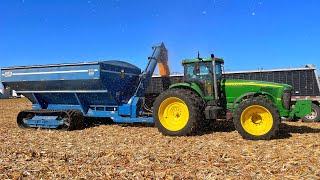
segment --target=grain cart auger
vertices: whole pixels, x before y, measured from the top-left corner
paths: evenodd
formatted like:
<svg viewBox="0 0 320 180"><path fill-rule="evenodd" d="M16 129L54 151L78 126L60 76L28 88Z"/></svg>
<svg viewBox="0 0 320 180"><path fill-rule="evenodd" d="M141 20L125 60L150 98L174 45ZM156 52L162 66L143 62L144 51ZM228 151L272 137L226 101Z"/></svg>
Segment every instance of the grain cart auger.
<svg viewBox="0 0 320 180"><path fill-rule="evenodd" d="M184 71L183 82L171 84L170 88L160 93L160 94L155 100L153 107L153 115L155 119L155 123L161 133L166 135L181 136L194 134L201 130L210 121L221 118L225 118L227 112L231 112L233 116L233 122L237 131L245 138L254 140L265 139L269 139L276 136L280 123L282 117L302 117L311 112L311 101L307 100L298 100L295 105L291 107L291 95L292 87L289 85L259 81L245 80L226 80L222 79L222 68L224 61L211 55L211 58L203 58L187 59L183 61Z"/></svg>
<svg viewBox="0 0 320 180"><path fill-rule="evenodd" d="M126 62L120 61L106 61L86 63L45 65L33 66L25 66L2 68L1 71L2 82L4 86L15 90L29 99L32 103L32 110L26 110L19 113L17 117L17 122L20 127L34 127L71 130L82 128L85 117L96 117L109 118L118 123L131 123L140 122L153 123L153 119L151 114L144 111L144 93L151 78L157 64L161 65L159 71L164 76L169 76L169 70L167 64L167 51L163 43L161 45L153 47L153 51L152 56L148 58L148 63L146 68L143 72L135 66Z"/></svg>

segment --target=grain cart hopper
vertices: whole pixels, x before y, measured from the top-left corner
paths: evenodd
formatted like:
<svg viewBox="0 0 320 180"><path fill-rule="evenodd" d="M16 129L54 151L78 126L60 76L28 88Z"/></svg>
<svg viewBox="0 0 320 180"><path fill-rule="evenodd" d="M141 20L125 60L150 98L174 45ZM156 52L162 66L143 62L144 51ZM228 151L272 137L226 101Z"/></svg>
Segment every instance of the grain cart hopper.
<svg viewBox="0 0 320 180"><path fill-rule="evenodd" d="M169 74L167 67L167 51L163 43L161 45L153 47L153 53L149 60L146 68L143 72L134 65L120 61L106 61L87 63L69 64L28 66L10 67L1 69L2 81L3 85L17 91L17 93L22 94L32 102L32 110L26 110L19 113L17 119L18 124L22 127L59 128L69 130L80 129L83 125L83 121L84 117L96 117L111 118L114 122L121 123L129 123L140 122L153 123L152 115L144 110L144 92L157 64L161 64L159 71L165 75Z"/></svg>

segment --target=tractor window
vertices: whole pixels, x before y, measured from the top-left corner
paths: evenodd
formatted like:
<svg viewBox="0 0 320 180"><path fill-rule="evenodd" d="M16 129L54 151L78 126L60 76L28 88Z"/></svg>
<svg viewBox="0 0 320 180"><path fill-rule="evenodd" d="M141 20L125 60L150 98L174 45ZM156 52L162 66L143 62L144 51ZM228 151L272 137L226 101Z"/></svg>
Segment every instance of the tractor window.
<svg viewBox="0 0 320 180"><path fill-rule="evenodd" d="M213 96L213 73L213 69L212 62L194 62L196 63L185 64L185 80L190 82L194 82L198 84L201 88L202 89L205 96Z"/></svg>
<svg viewBox="0 0 320 180"><path fill-rule="evenodd" d="M205 66L200 66L200 74L198 75L208 75L210 71L209 72L209 67Z"/></svg>
<svg viewBox="0 0 320 180"><path fill-rule="evenodd" d="M221 80L222 76L222 64L220 63L216 63L215 68L216 76L218 80Z"/></svg>
<svg viewBox="0 0 320 180"><path fill-rule="evenodd" d="M196 72L195 74L196 69L194 65L195 64L187 64L185 67L186 76L188 79L192 79L196 78Z"/></svg>
<svg viewBox="0 0 320 180"><path fill-rule="evenodd" d="M212 80L212 63L210 62L202 62L204 63L200 63L200 69L199 78L203 80Z"/></svg>
<svg viewBox="0 0 320 180"><path fill-rule="evenodd" d="M185 67L185 75L187 79L199 79L197 80L205 79L209 79L211 78L212 70L212 63L204 62L202 63L194 63L186 64Z"/></svg>

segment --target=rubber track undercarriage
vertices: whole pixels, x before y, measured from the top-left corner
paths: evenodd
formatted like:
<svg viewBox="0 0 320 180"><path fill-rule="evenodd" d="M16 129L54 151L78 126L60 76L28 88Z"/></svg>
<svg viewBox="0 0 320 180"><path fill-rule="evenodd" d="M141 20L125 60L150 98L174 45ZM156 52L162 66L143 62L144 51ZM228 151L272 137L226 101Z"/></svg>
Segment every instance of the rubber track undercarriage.
<svg viewBox="0 0 320 180"><path fill-rule="evenodd" d="M54 129L58 129L70 131L73 130L82 129L84 125L84 118L79 110L56 110L58 111L52 110L26 110L20 112L17 117L17 122L20 127L25 128L39 128Z"/></svg>

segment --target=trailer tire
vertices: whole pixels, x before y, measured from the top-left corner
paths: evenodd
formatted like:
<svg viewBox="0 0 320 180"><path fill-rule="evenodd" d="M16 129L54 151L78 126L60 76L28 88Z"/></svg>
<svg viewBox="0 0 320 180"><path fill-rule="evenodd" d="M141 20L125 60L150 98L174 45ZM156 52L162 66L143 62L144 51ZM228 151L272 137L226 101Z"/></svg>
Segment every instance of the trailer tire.
<svg viewBox="0 0 320 180"><path fill-rule="evenodd" d="M74 130L78 130L83 129L84 125L84 118L81 112L77 110L69 110L67 111L66 112L64 118L66 118L66 123L62 126L62 130L70 131Z"/></svg>
<svg viewBox="0 0 320 180"><path fill-rule="evenodd" d="M200 121L204 120L203 110L204 108L204 104L202 100L196 93L191 90L183 89L169 89L160 94L156 99L154 103L154 107L153 116L155 120L155 125L162 134L172 136L185 136L192 135L196 134L199 129L201 124Z"/></svg>
<svg viewBox="0 0 320 180"><path fill-rule="evenodd" d="M28 128L29 126L24 123L24 119L30 119L34 117L35 115L35 114L30 112L24 111L20 111L17 116L17 125L21 128Z"/></svg>
<svg viewBox="0 0 320 180"><path fill-rule="evenodd" d="M268 140L276 136L279 129L280 123L281 122L277 108L274 105L269 99L262 97L255 97L244 100L240 103L235 111L233 120L235 128L244 139L255 140Z"/></svg>
<svg viewBox="0 0 320 180"><path fill-rule="evenodd" d="M312 103L311 107L312 109L312 113L308 115L307 115L304 117L302 119L303 122L319 122L320 120L320 107L317 105L313 103Z"/></svg>

